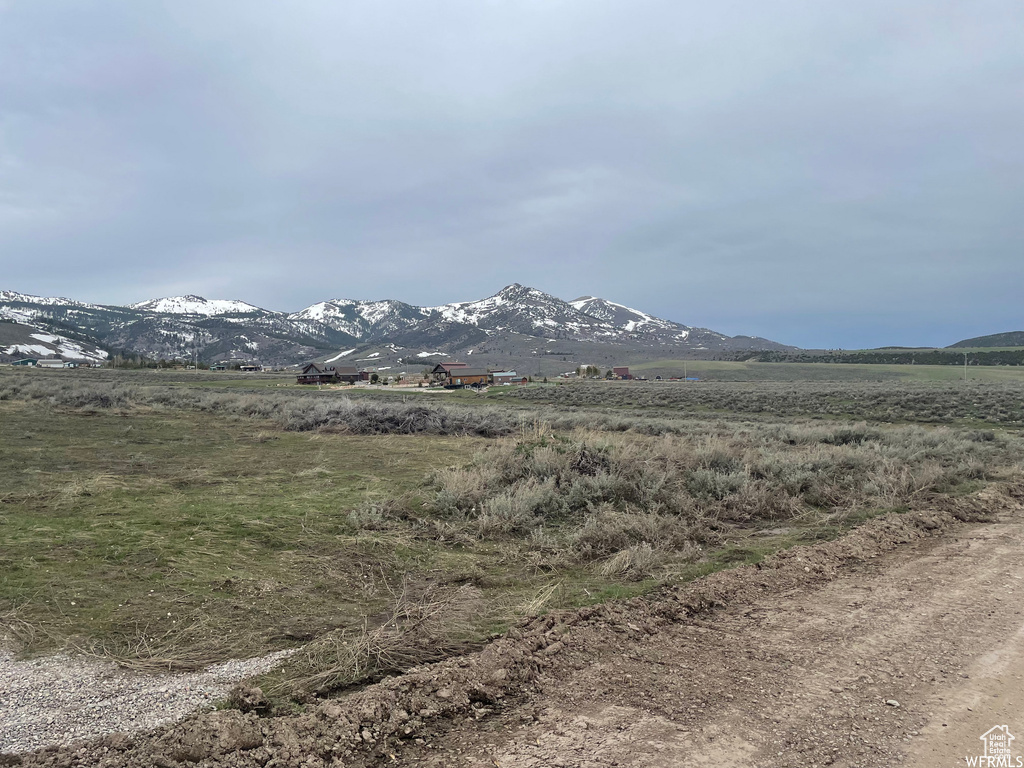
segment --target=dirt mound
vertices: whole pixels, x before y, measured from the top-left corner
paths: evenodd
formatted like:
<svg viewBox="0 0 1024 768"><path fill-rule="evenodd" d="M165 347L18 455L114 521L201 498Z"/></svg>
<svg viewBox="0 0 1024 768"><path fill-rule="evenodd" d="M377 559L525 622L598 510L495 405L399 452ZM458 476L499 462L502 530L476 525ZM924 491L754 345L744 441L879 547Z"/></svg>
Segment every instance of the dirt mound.
<svg viewBox="0 0 1024 768"><path fill-rule="evenodd" d="M932 535L982 513L993 499L957 501L956 508L939 511L920 511L874 519L837 541L786 550L758 564L721 572L695 582L663 590L650 597L549 615L524 622L479 652L414 669L339 700L321 701L301 715L267 718L234 710L195 716L175 726L134 738L122 734L6 759L16 765L65 767L98 765L113 768L132 766L265 766L269 768L332 766L363 766L394 761L394 755L459 722L484 720L535 690L539 676L550 675L560 659L585 655L595 642L608 643L608 631L625 640L640 642L670 625L698 624L711 609L755 602L762 597L833 580L845 564L877 557L906 543Z"/></svg>

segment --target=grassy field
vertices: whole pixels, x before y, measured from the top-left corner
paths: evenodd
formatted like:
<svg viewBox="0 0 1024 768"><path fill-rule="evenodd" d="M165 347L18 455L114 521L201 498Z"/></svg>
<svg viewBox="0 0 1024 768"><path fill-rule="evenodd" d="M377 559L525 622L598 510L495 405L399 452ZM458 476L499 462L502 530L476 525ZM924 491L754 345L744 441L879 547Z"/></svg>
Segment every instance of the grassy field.
<svg viewBox="0 0 1024 768"><path fill-rule="evenodd" d="M29 646L43 648L76 635L109 643L111 652L131 654L133 645L156 641L172 630L189 632L197 656L217 656L222 650L254 652L292 637L308 637L329 627L360 622L364 613L387 602L381 581L409 565L426 570L458 559L442 548L364 536L350 514L378 501L416 494L429 470L462 460L477 447L473 438L369 436L284 432L271 425L185 412L84 413L32 404L0 403L2 422L0 524L5 546L0 557L0 599L28 634Z"/></svg>
<svg viewBox="0 0 1024 768"><path fill-rule="evenodd" d="M780 547L829 537L881 512L942 503L1020 474L1022 388L1011 384L877 383L590 383L497 389L486 395L291 389L272 376L220 380L220 374L197 374L194 386L182 373L98 372L4 372L0 381L0 622L25 654L70 646L145 668L189 667L234 656L302 646L295 662L264 683L284 695L337 689L393 670L367 661L365 638L385 627L416 653L390 655L399 667L464 647L532 612L632 595L740 562L752 562ZM428 642L408 636L428 625L426 611L435 623Z"/></svg>
<svg viewBox="0 0 1024 768"><path fill-rule="evenodd" d="M632 373L652 378L657 375L668 376L682 376L685 368L686 375L712 381L757 381L799 382L816 381L859 382L896 381L921 382L954 382L964 380L964 368L958 365L914 365L839 363L809 363L787 362L783 363L677 360L658 360L629 367ZM1024 383L1024 366L970 366L967 372L968 381Z"/></svg>
<svg viewBox="0 0 1024 768"><path fill-rule="evenodd" d="M729 419L777 420L781 418L878 421L888 423L922 423L980 427L999 426L1016 428L1024 425L1024 382L833 382L617 381L584 381L553 385L505 389L488 393L490 399L550 410L565 421L570 415L582 424L589 420L607 429L643 429L655 433L685 430L685 419L700 415Z"/></svg>

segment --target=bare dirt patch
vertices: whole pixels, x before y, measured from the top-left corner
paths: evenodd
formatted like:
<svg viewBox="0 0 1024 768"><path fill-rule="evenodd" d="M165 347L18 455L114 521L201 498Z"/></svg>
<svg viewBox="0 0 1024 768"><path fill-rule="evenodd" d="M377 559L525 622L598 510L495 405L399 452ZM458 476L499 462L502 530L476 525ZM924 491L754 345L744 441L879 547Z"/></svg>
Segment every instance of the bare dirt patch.
<svg viewBox="0 0 1024 768"><path fill-rule="evenodd" d="M263 719L233 710L200 716L142 737L117 736L22 756L25 765L362 766L726 766L893 766L928 743L934 717L950 726L967 722L958 706L977 663L1002 678L1007 692L1020 668L1012 664L1023 618L1019 599L1024 573L1024 529L1018 503L1010 498L989 494L950 511L917 512L877 519L835 542L791 549L758 564L724 572L649 598L555 614L526 622L478 653L421 667L338 700L318 702L301 715ZM986 525L960 525L956 520L983 509L1001 511L997 520ZM1011 731L1020 728L1018 709L980 711L979 721L1006 716ZM989 706L998 690L979 679L979 707ZM971 744L952 743L949 749L969 754L980 734L971 732ZM920 765L943 765L944 754L923 757Z"/></svg>

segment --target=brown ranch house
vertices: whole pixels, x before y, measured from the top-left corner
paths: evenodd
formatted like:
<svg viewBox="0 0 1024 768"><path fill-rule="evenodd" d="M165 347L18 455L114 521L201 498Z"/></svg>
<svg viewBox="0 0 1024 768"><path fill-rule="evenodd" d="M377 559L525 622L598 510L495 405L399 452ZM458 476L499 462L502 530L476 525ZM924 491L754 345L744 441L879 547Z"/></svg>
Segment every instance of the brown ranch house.
<svg viewBox="0 0 1024 768"><path fill-rule="evenodd" d="M485 386L490 383L490 373L485 369L464 367L462 368L454 368L450 373L448 382L445 386L458 387L476 387Z"/></svg>
<svg viewBox="0 0 1024 768"><path fill-rule="evenodd" d="M452 371L457 369L461 370L469 367L466 363L458 362L443 362L437 364L431 371L431 378L437 383L449 384L449 379Z"/></svg>
<svg viewBox="0 0 1024 768"><path fill-rule="evenodd" d="M298 384L320 384L351 383L360 380L360 372L353 366L334 366L318 365L314 363L308 363L296 379Z"/></svg>
<svg viewBox="0 0 1024 768"><path fill-rule="evenodd" d="M431 371L431 376L434 382L448 388L479 387L491 384L522 384L527 383L526 377L518 377L514 371L490 371L480 368L470 368L466 363L454 362L444 362L436 365Z"/></svg>

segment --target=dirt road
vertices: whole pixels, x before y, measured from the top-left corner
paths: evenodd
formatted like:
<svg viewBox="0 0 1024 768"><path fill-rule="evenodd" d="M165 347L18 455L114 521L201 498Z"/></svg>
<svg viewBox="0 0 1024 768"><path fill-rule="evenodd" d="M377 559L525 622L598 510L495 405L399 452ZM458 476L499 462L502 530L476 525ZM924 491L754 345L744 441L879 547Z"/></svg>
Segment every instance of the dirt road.
<svg viewBox="0 0 1024 768"><path fill-rule="evenodd" d="M415 669L342 699L315 704L301 715L263 719L233 711L204 715L144 737L114 737L23 757L25 765L198 766L473 768L625 768L834 766L939 768L968 765L964 758L985 753L980 737L998 725L1024 740L1024 514L1017 497L992 494L962 502L966 509L924 510L871 521L838 541L781 552L760 564L714 575L650 598L551 615L528 622L476 654ZM996 513L994 522L965 524L954 519L979 510ZM1024 750L1012 746L1011 766Z"/></svg>
<svg viewBox="0 0 1024 768"><path fill-rule="evenodd" d="M538 680L539 691L495 719L461 725L414 749L402 751L396 766L499 766L511 768L635 766L645 768L693 766L911 766L921 768L966 765L965 756L985 753L980 735L1000 724L1021 739L1014 755L1024 754L1024 525L1019 511L1004 510L994 524L959 527L847 568L827 584L803 586L715 613L706 619L665 626L650 634L614 626L576 638Z"/></svg>

